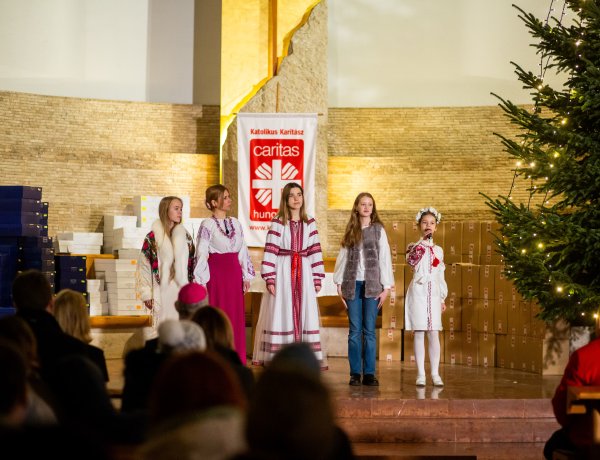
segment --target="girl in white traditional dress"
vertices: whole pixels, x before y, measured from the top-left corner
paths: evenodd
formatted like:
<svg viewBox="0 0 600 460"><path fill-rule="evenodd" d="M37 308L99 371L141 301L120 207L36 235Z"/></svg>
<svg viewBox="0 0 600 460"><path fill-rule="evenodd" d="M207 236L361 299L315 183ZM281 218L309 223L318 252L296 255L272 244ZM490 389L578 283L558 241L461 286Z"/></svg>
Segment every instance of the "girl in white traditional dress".
<svg viewBox="0 0 600 460"><path fill-rule="evenodd" d="M218 184L207 188L205 203L208 209L213 213L212 217L204 220L199 228L197 240L196 265L194 272L194 278L196 282L207 287L209 301L210 305L221 308L227 315L231 321L234 333L235 348L243 365L246 365L246 337L244 295L249 289L251 280L255 277L255 271L251 262L241 226L238 220L233 217L226 217L232 202L229 191L225 186Z"/></svg>
<svg viewBox="0 0 600 460"><path fill-rule="evenodd" d="M138 261L136 275L137 291L146 308L152 311L153 321L153 330L151 335L156 335L156 328L158 324L167 319L179 319L175 304L180 288L189 283L193 278L194 256L195 249L192 237L181 224L183 205L181 198L173 196L167 196L162 199L159 205L159 218L152 224L151 231L146 235Z"/></svg>
<svg viewBox="0 0 600 460"><path fill-rule="evenodd" d="M261 268L261 274L267 285L268 292L263 294L258 322L256 328L253 361L254 365L263 365L271 361L274 356L284 345L295 342L307 342L315 354L322 368L326 368L326 358L320 338L320 315L316 296L320 289L325 275L321 249L315 219L306 215L302 186L296 183L288 183L282 190L281 201L277 216L273 219L267 236Z"/></svg>
<svg viewBox="0 0 600 460"><path fill-rule="evenodd" d="M416 386L422 386L426 385L425 366L425 333L427 333L432 382L434 386L444 386L443 381L439 374L440 348L439 333L442 329L441 314L446 310L445 301L448 291L444 276L443 249L433 243L433 236L441 219L441 214L434 207L428 207L420 210L416 217L422 237L418 242L409 244L407 251L407 262L414 271L413 278L407 290L405 302L405 329L414 331L414 347L417 369Z"/></svg>

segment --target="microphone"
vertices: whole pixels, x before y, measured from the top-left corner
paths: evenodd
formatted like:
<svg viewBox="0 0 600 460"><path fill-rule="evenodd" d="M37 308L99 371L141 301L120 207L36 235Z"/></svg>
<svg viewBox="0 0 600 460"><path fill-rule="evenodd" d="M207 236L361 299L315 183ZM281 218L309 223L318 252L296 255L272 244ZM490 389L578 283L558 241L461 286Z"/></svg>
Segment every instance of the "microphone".
<svg viewBox="0 0 600 460"><path fill-rule="evenodd" d="M425 237L429 240L433 239L432 238L432 233L430 233Z"/></svg>

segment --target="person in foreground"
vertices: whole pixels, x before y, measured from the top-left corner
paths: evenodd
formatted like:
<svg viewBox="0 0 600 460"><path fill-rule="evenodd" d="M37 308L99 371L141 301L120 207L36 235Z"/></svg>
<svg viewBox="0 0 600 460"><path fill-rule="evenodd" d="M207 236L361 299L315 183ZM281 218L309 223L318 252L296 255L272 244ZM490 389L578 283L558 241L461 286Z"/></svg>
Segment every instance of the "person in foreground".
<svg viewBox="0 0 600 460"><path fill-rule="evenodd" d="M362 385L378 386L379 382L375 376L376 352L376 320L378 313L389 294L391 287L394 283L390 250L386 233L382 223L378 216L374 199L370 193L360 193L355 199L350 218L347 225L336 262L333 278L347 311L349 322L348 347L348 356L350 367L350 385L360 385L362 373Z"/></svg>
<svg viewBox="0 0 600 460"><path fill-rule="evenodd" d="M294 342L308 342L323 368L327 368L326 359L320 336L320 318L317 296L325 275L322 254L315 219L307 216L305 209L304 192L298 183L288 183L282 190L281 201L277 216L272 221L267 236L261 270L261 274L266 283L268 292L263 294L256 332L252 364L257 365L264 365L272 360L274 354L287 344Z"/></svg>
<svg viewBox="0 0 600 460"><path fill-rule="evenodd" d="M562 378L555 392L552 402L555 418L562 427L552 435L546 443L544 449L544 457L549 460L553 459L553 452L558 449L576 452L582 458L599 458L589 455L590 441L592 439L591 424L587 423L583 415L567 415L567 391L569 386L600 386L600 319L597 319L596 324L595 338L586 345L573 352L566 367Z"/></svg>
<svg viewBox="0 0 600 460"><path fill-rule="evenodd" d="M444 276L443 249L433 242L433 236L441 219L441 214L433 207L422 208L417 214L416 219L422 237L415 243L409 244L407 252L407 262L414 272L413 278L410 283L406 294L405 307L405 330L414 332L414 347L417 369L416 386L425 386L426 382L425 369L425 333L427 333L432 382L435 387L445 385L439 374L440 348L439 332L442 328L441 314L446 310L445 301L448 291Z"/></svg>

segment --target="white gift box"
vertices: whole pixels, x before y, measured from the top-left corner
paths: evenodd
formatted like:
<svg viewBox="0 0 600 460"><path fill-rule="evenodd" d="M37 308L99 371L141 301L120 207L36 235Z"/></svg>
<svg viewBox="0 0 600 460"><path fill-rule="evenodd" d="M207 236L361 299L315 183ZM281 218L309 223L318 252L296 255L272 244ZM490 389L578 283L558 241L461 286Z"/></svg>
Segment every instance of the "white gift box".
<svg viewBox="0 0 600 460"><path fill-rule="evenodd" d="M112 230L125 227L131 227L135 228L137 225L137 216L133 215L118 215L104 214L104 226L105 234L108 230Z"/></svg>
<svg viewBox="0 0 600 460"><path fill-rule="evenodd" d="M137 260L140 254L140 249L122 248L121 249L117 249L117 253L118 259L133 259Z"/></svg>
<svg viewBox="0 0 600 460"><path fill-rule="evenodd" d="M109 283L117 283L119 288L128 288L135 287L136 282L135 273L133 272L96 271L96 277L105 281L105 286Z"/></svg>
<svg viewBox="0 0 600 460"><path fill-rule="evenodd" d="M102 303L101 305L91 307L93 306L90 305L90 316L105 316L109 314L109 307L108 303Z"/></svg>
<svg viewBox="0 0 600 460"><path fill-rule="evenodd" d="M94 267L96 271L113 272L135 272L137 267L137 259L94 259Z"/></svg>
<svg viewBox="0 0 600 460"><path fill-rule="evenodd" d="M90 245L96 245L101 246L103 243L103 233L77 232L60 232L56 235L58 240L72 240L75 244Z"/></svg>
<svg viewBox="0 0 600 460"><path fill-rule="evenodd" d="M103 291L105 290L104 285L104 280L98 279L88 279L87 282L87 289L90 293Z"/></svg>
<svg viewBox="0 0 600 460"><path fill-rule="evenodd" d="M74 254L101 254L101 250L102 246L100 245L82 244L75 242L71 242L73 243L68 243L67 248L67 252Z"/></svg>
<svg viewBox="0 0 600 460"><path fill-rule="evenodd" d="M92 304L97 305L99 304L108 302L108 293L107 291L103 291L89 292L88 290L88 299L91 307Z"/></svg>
<svg viewBox="0 0 600 460"><path fill-rule="evenodd" d="M130 300L134 301L137 300L137 296L135 288L112 288L112 283L108 283L107 285L109 289L107 290L109 303L113 303L113 301L120 300Z"/></svg>

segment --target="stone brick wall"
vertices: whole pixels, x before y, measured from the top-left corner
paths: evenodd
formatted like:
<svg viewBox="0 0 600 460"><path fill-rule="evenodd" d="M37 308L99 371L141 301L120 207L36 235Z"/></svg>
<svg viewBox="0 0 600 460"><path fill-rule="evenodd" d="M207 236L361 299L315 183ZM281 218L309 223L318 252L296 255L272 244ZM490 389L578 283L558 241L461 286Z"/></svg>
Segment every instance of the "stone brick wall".
<svg viewBox="0 0 600 460"><path fill-rule="evenodd" d="M507 194L512 181L514 162L504 151L499 138L492 133L515 134L516 130L507 121L499 107L417 108L330 108L328 120L328 234L330 242L326 251L332 255L336 253L353 202L358 192L369 191L374 195L378 209L387 221L413 219L418 209L430 204L438 208L447 220L492 220L492 215L479 191L493 197ZM522 187L514 193L515 199L527 200L526 190Z"/></svg>
<svg viewBox="0 0 600 460"><path fill-rule="evenodd" d="M171 194L191 196L192 215L202 215L207 212L200 206L206 186L218 181L218 108L210 108L206 116L200 106L111 101L45 96L11 92L0 92L0 185L20 184L43 187L43 199L49 202L49 232L52 237L59 231L102 231L102 213L133 214L132 199L134 195L158 195Z"/></svg>

